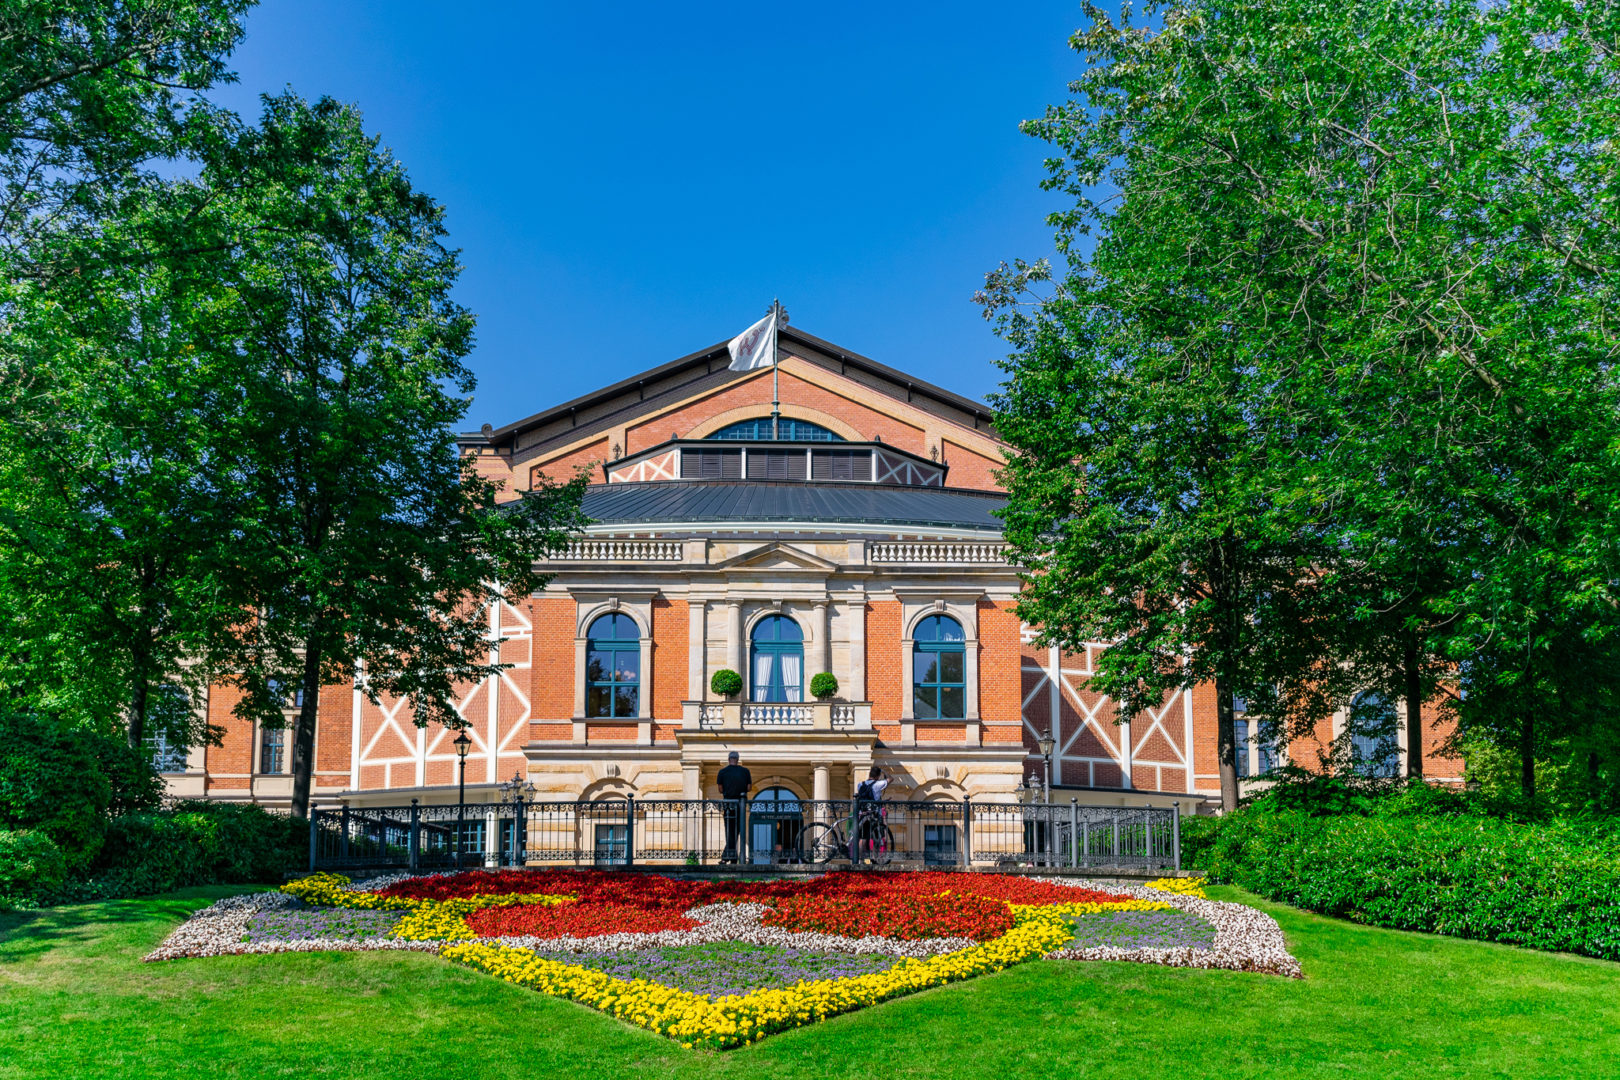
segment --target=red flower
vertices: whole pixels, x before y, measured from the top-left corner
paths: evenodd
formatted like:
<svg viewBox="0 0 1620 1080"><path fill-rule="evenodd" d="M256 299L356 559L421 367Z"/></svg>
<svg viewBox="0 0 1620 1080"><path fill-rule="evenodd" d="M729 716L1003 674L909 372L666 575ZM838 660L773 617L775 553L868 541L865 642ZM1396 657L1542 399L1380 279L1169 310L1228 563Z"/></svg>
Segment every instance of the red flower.
<svg viewBox="0 0 1620 1080"><path fill-rule="evenodd" d="M982 942L1001 936L1013 926L1013 917L1007 903L964 895L942 896L902 895L861 899L793 898L782 900L765 917L764 924L790 930L815 931L852 937L875 936L906 940L940 937L965 937Z"/></svg>

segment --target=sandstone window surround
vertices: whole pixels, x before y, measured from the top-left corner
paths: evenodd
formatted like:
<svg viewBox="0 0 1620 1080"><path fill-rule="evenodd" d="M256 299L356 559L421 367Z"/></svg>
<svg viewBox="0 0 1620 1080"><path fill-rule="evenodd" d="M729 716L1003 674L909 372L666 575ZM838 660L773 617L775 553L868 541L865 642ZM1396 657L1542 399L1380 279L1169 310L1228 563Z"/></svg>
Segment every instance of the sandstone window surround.
<svg viewBox="0 0 1620 1080"><path fill-rule="evenodd" d="M912 742L911 727L916 719L913 702L915 635L918 624L931 615L946 615L956 620L963 628L965 653L965 716L961 719L969 724L969 741L972 742L980 716L979 705L979 663L978 602L984 595L982 591L897 590L895 595L902 605L902 639L900 643L902 721L903 729L902 742Z"/></svg>
<svg viewBox="0 0 1620 1080"><path fill-rule="evenodd" d="M650 722L653 693L652 639L652 603L659 594L657 589L642 590L570 590L576 604L575 664L573 717L577 722L586 719L588 631L592 623L601 615L616 614L628 616L636 625L639 632L640 666L640 681L636 719Z"/></svg>

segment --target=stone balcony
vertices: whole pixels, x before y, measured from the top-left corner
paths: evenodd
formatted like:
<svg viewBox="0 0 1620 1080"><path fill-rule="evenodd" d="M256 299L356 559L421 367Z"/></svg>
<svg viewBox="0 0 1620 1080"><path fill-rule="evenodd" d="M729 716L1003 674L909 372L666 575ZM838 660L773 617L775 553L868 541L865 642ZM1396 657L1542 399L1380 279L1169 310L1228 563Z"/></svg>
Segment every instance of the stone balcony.
<svg viewBox="0 0 1620 1080"><path fill-rule="evenodd" d="M872 732L871 702L838 702L816 701L792 703L769 703L726 701L683 701L683 730L695 731Z"/></svg>

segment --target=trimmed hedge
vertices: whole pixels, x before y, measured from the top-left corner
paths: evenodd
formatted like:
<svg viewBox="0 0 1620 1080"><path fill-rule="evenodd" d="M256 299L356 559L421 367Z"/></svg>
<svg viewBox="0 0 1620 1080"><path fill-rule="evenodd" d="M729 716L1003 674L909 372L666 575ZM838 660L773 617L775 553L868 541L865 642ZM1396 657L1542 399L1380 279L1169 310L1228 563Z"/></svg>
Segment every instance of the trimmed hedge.
<svg viewBox="0 0 1620 1080"><path fill-rule="evenodd" d="M185 801L171 811L133 813L114 818L107 826L104 844L89 879L69 882L52 898L59 902L147 895L193 885L280 882L288 872L304 865L308 850L308 822L247 805Z"/></svg>
<svg viewBox="0 0 1620 1080"><path fill-rule="evenodd" d="M60 888L66 876L65 860L59 847L44 833L30 830L0 831L0 911L31 903L41 896L51 894Z"/></svg>
<svg viewBox="0 0 1620 1080"><path fill-rule="evenodd" d="M1241 811L1218 818L1188 818L1183 827L1183 863L1271 899L1320 913L1389 928L1430 932L1620 961L1620 847L1613 830L1572 821L1533 826L1480 817L1352 816L1311 817L1304 814Z"/></svg>

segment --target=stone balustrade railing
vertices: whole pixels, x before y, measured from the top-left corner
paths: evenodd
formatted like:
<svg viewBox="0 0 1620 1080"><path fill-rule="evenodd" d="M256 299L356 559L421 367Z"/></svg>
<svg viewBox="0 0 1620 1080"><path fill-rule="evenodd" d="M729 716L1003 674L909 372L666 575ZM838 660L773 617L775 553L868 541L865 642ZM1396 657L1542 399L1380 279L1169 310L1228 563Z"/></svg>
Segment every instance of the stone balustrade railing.
<svg viewBox="0 0 1620 1080"><path fill-rule="evenodd" d="M798 703L716 702L683 701L683 726L688 729L704 730L841 731L871 731L871 706L869 702L839 703L820 701Z"/></svg>
<svg viewBox="0 0 1620 1080"><path fill-rule="evenodd" d="M993 543L872 542L868 547L868 558L873 563L991 565L1003 565L1007 563L1005 545Z"/></svg>
<svg viewBox="0 0 1620 1080"><path fill-rule="evenodd" d="M622 539L583 539L572 541L563 549L550 555L552 561L678 562L683 558L684 544L680 541Z"/></svg>

